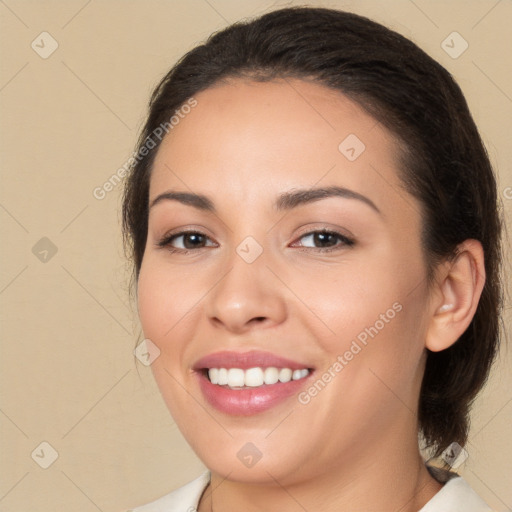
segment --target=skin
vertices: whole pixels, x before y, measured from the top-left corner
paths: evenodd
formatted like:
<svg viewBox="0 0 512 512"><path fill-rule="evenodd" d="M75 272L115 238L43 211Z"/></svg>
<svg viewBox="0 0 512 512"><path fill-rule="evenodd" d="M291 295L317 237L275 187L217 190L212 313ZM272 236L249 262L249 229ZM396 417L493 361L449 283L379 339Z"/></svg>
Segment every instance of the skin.
<svg viewBox="0 0 512 512"><path fill-rule="evenodd" d="M167 135L157 153L150 184L150 201L169 190L207 194L217 209L216 215L176 201L162 200L150 210L147 243L138 282L138 306L143 332L162 351L151 367L163 397L180 430L212 474L211 484L200 501L199 512L214 511L297 511L301 510L418 511L442 486L429 475L420 456L417 441L417 405L427 348L439 351L451 345L466 328L474 314L483 283L483 257L478 242L468 241L455 261L439 266L434 287L427 287L425 261L420 241L421 207L402 187L398 175L398 144L391 134L345 95L311 82L290 79L259 83L238 79L210 88L195 96L198 105ZM305 406L294 397L270 410L248 417L232 416L212 408L202 395L192 366L200 357L222 350L262 350L307 363L316 371L306 390L348 350L356 337L397 303L402 308ZM332 197L305 204L286 212L273 210L272 203L279 194L296 189L334 185L346 188L370 198L379 212L358 199ZM305 235L325 227L355 240L351 247L334 238L335 251L320 252L325 245ZM367 147L355 161L349 161L337 147L350 134L355 134ZM247 263L235 250L248 235L254 238L264 251L253 263ZM157 247L159 239L187 228L207 235L201 246L185 237L175 238L171 247ZM247 442L254 443L263 457L249 469L236 456ZM192 247L186 254L168 250ZM447 312L438 310L445 303L453 304Z"/></svg>

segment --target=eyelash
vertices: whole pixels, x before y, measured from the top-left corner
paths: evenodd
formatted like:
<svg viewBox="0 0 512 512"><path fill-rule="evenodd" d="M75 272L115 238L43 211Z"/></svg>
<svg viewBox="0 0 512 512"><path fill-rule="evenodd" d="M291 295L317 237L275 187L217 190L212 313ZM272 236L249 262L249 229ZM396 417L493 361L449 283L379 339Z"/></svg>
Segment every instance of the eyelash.
<svg viewBox="0 0 512 512"><path fill-rule="evenodd" d="M318 234L335 235L342 243L333 247L323 248L314 248L302 247L303 250L311 250L322 253L327 253L342 249L344 247L352 247L355 243L355 241L340 233L335 231L325 229L315 230L302 234L299 238L299 240L307 236ZM181 236L193 234L208 238L206 234L193 230L183 231L169 235L164 236L156 245L161 248L166 248L169 252L174 253L187 254L198 249L202 249L206 247L200 247L196 249L178 249L171 246L171 242L175 239Z"/></svg>

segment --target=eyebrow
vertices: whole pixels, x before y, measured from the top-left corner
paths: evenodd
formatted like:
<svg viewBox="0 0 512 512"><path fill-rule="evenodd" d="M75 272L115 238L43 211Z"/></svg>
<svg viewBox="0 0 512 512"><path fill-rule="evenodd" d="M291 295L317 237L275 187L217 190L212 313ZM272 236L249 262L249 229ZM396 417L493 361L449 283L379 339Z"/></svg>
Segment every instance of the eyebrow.
<svg viewBox="0 0 512 512"><path fill-rule="evenodd" d="M374 202L367 197L359 193L343 187L335 186L328 187L293 190L282 194L278 197L273 206L277 211L290 210L299 206L327 198L334 197L339 197L349 199L354 199L364 203L381 215L381 212ZM149 209L166 200L176 201L203 211L216 213L216 209L212 200L206 195L187 192L179 192L169 190L159 195L151 201Z"/></svg>

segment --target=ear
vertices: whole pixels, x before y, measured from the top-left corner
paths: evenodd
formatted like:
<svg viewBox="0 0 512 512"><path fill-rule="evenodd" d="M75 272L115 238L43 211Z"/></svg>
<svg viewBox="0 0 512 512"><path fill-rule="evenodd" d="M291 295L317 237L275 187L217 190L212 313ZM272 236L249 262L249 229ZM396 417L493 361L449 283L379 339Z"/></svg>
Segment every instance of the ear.
<svg viewBox="0 0 512 512"><path fill-rule="evenodd" d="M431 308L429 325L426 335L426 348L435 352L443 350L454 344L467 328L473 319L485 282L484 252L480 242L469 238L458 246L457 256L452 260L442 263L437 270L436 281L431 296Z"/></svg>

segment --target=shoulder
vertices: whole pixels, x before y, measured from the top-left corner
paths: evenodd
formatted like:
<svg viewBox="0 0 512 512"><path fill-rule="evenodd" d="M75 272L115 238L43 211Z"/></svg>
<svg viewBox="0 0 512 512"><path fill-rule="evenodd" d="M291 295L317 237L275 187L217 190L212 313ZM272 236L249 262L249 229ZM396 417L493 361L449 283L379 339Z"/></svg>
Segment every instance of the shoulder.
<svg viewBox="0 0 512 512"><path fill-rule="evenodd" d="M203 492L210 480L210 472L206 471L197 478L183 486L164 496L156 500L132 509L127 512L171 512L175 511L184 512L195 512L201 496Z"/></svg>
<svg viewBox="0 0 512 512"><path fill-rule="evenodd" d="M456 473L451 472L438 468L428 467L429 471L439 482L444 484L440 491L432 497L432 499L418 512L458 512L462 510L466 512L492 512L492 510L485 502L472 488L464 478Z"/></svg>

